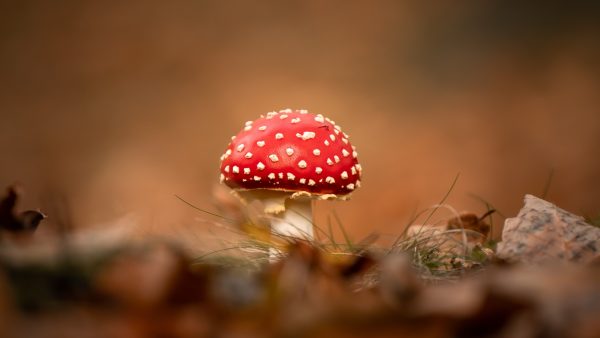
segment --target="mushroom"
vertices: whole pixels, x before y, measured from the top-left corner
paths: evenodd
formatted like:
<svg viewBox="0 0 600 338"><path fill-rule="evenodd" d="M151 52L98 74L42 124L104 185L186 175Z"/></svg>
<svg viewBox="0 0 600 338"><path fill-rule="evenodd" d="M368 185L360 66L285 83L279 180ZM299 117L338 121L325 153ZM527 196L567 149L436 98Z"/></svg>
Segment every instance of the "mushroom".
<svg viewBox="0 0 600 338"><path fill-rule="evenodd" d="M320 114L315 115L303 110L284 109L277 112L271 112L253 121L246 122L244 127L230 142L221 158L221 182L230 187L245 202L260 200L263 204L265 213L271 216L271 233L289 237L310 239L314 237L313 229L312 200L346 200L354 190L360 187L361 167L358 162L356 150L349 141L349 136L333 121Z"/></svg>

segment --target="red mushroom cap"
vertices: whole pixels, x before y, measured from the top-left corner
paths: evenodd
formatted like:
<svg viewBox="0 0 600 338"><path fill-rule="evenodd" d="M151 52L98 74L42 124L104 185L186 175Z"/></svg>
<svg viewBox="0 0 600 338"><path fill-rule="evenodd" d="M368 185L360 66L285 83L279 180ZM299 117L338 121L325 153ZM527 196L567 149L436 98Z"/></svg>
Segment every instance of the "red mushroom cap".
<svg viewBox="0 0 600 338"><path fill-rule="evenodd" d="M313 115L304 110L295 110L288 109L269 113L254 121L248 121L242 131L233 137L221 159L221 181L233 189L247 190L254 189L264 189L303 192L319 195L330 194L347 195L360 186L361 167L354 147L350 144L348 135L342 132L341 128L332 121L319 114Z"/></svg>

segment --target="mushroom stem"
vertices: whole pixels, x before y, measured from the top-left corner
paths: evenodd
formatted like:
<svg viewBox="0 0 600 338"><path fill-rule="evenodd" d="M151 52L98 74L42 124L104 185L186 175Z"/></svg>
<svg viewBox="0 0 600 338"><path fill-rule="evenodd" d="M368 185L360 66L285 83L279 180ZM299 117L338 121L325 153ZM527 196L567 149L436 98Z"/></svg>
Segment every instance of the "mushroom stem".
<svg viewBox="0 0 600 338"><path fill-rule="evenodd" d="M271 221L271 230L274 234L278 235L311 240L314 238L313 229L313 220L311 199L306 198L301 198L297 199L287 199L285 211L275 215Z"/></svg>
<svg viewBox="0 0 600 338"><path fill-rule="evenodd" d="M279 236L295 238L302 238L308 240L314 239L313 228L312 204L310 199L286 199L286 210L274 216L271 220L271 231L275 236ZM281 256L281 251L273 246L269 251L269 258L272 263L277 261Z"/></svg>

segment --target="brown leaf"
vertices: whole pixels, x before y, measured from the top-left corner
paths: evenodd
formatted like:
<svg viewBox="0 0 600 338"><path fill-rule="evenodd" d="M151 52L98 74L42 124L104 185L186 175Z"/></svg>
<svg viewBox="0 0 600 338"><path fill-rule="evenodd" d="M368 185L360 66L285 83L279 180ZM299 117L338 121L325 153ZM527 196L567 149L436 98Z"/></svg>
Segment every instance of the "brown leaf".
<svg viewBox="0 0 600 338"><path fill-rule="evenodd" d="M12 232L32 232L36 230L39 224L47 216L37 210L30 210L19 213L15 210L19 199L20 191L18 187L13 185L8 187L6 196L0 200L0 229L6 230Z"/></svg>

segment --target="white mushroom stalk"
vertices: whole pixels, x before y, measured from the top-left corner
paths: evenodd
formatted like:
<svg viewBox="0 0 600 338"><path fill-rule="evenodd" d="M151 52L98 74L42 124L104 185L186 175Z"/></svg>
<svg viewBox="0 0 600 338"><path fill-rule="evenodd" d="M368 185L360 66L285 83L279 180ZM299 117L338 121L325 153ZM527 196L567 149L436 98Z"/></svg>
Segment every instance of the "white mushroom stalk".
<svg viewBox="0 0 600 338"><path fill-rule="evenodd" d="M299 199L290 199L286 200L285 211L271 218L271 228L274 235L295 238L302 238L310 241L314 239L312 201L307 198L301 198Z"/></svg>
<svg viewBox="0 0 600 338"><path fill-rule="evenodd" d="M263 206L263 211L270 223L272 235L287 241L291 241L297 239L311 241L315 238L314 233L313 200L345 200L349 198L349 195L339 196L332 194L327 194L315 195L302 191L292 193L290 192L265 189L258 189L256 190L238 190L235 194L243 201L248 204L254 201L259 201ZM276 248L272 248L269 252L271 262L281 256L282 252Z"/></svg>
<svg viewBox="0 0 600 338"><path fill-rule="evenodd" d="M263 204L265 214L270 222L271 228L274 235L289 239L295 238L309 240L313 240L314 238L312 201L313 197L304 193L293 193L288 192L263 189L239 191L237 193L238 197L247 203L257 200Z"/></svg>
<svg viewBox="0 0 600 338"><path fill-rule="evenodd" d="M309 240L314 239L312 202L310 196L304 196L287 192L267 190L260 190L258 191L248 191L240 194L245 200L254 199L263 202L265 214L269 216L272 231L274 235L290 238L297 238Z"/></svg>

